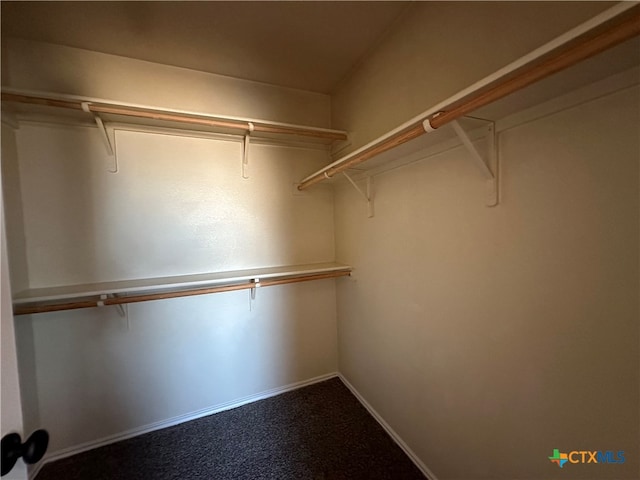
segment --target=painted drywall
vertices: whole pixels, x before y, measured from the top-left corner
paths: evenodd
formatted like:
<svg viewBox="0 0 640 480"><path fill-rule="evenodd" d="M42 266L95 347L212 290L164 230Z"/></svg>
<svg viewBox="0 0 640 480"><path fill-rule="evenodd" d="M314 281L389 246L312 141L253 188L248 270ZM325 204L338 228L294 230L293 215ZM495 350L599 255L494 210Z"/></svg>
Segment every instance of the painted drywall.
<svg viewBox="0 0 640 480"><path fill-rule="evenodd" d="M333 200L330 188L299 195L292 185L308 172L328 162L327 152L321 148L302 148L255 142L251 143L247 179L241 177L242 144L239 139L110 127L117 154L109 157L96 127L22 122L16 136L17 161L4 164L9 229L9 252L15 289L273 266L334 261ZM124 319L113 308L18 317L15 325L26 428L47 428L51 434L50 455L181 418L337 370L337 352L334 280L260 289L253 304L248 291L130 305ZM329 97L82 50L14 39L3 46L3 81L6 86L104 98L118 101L319 126L329 125Z"/></svg>
<svg viewBox="0 0 640 480"><path fill-rule="evenodd" d="M11 253L11 261L9 267L9 272L13 291L19 291L28 287L23 217L20 188L18 159L14 128L3 122L2 127L2 188L3 196L11 207L6 209L5 220L7 235L8 249Z"/></svg>
<svg viewBox="0 0 640 480"><path fill-rule="evenodd" d="M36 380L38 387L40 420L51 432L51 454L109 437L210 409L276 388L336 371L335 291L332 279L315 282L261 289L251 308L249 292L231 292L198 298L165 300L127 306L128 318L120 318L115 310L81 311L40 315L18 319L32 324L34 345L37 356Z"/></svg>
<svg viewBox="0 0 640 480"><path fill-rule="evenodd" d="M3 122L2 127L2 199L6 206L4 210L5 218L6 238L3 236L3 246L8 252L7 257L3 257L3 269L9 268L10 290L6 290L7 298L3 297L3 307L12 315L11 293L19 292L29 287L21 188L15 127ZM16 343L16 339L20 338L21 342L17 350L19 383L23 429L24 432L32 432L40 427L38 408L37 387L33 373L36 369L31 326L29 322L15 322L11 320L11 331L3 334L3 341ZM12 364L9 360L6 365L3 360L2 369L3 379L6 371L9 379L11 378ZM9 289L9 282L5 287Z"/></svg>
<svg viewBox="0 0 640 480"><path fill-rule="evenodd" d="M14 432L24 436L22 410L14 326L14 319L11 306L11 287L9 273L7 247L5 228L4 201L0 195L0 248L1 252L0 273L0 293L1 337L0 354L2 370L1 379L0 417L1 436ZM13 130L3 124L2 129L3 146L7 145L2 150L2 162L8 161L9 157L15 155L15 143L12 138ZM8 480L23 480L27 478L26 466L21 458L8 475Z"/></svg>
<svg viewBox="0 0 640 480"><path fill-rule="evenodd" d="M339 154L344 154L361 146L421 113L586 20L612 6L613 2L414 2L377 46L340 85L332 95L332 127L349 131L351 144Z"/></svg>
<svg viewBox="0 0 640 480"><path fill-rule="evenodd" d="M39 91L69 94L100 98L130 103L222 115L239 116L321 127L328 127L330 123L330 98L326 95L280 87L181 68L52 44L15 39L10 39L7 44L3 66L3 86Z"/></svg>
<svg viewBox="0 0 640 480"><path fill-rule="evenodd" d="M336 191L336 258L354 266L354 276L337 287L340 371L440 480L483 479L638 478L639 424L639 209L640 92L637 86L500 133L501 204L493 209L484 206L484 182L462 147L375 177L375 218L367 218L365 205L348 184ZM574 450L623 450L627 455L625 464L566 464L562 470L548 460L555 447L564 453Z"/></svg>
<svg viewBox="0 0 640 480"><path fill-rule="evenodd" d="M333 198L331 189L296 195L293 184L307 169L316 169L327 162L327 151L256 143L251 145L248 179L241 176L242 144L235 139L208 138L115 129L116 157L109 157L96 128L26 123L16 132L29 280L31 288L272 266L327 262L334 259L333 224ZM260 289L252 305L248 291L130 305L125 320L110 308L18 317L22 365L31 365L31 371L21 372L37 395L37 421L51 432L51 454L63 450L336 371L337 352L334 280Z"/></svg>
<svg viewBox="0 0 640 480"><path fill-rule="evenodd" d="M239 140L228 140L115 130L116 157L109 157L96 128L23 125L17 133L30 288L152 277L333 261L332 191L323 190L306 195L294 195L294 184L307 169L315 169L327 162L327 151L251 144L247 179L241 178L242 144Z"/></svg>

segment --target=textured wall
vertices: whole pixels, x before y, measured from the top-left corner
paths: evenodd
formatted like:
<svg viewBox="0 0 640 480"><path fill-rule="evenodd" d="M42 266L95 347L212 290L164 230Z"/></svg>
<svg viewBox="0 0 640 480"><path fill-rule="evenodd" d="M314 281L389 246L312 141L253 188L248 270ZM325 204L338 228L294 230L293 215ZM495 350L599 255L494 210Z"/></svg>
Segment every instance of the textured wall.
<svg viewBox="0 0 640 480"><path fill-rule="evenodd" d="M349 150L362 146L485 77L607 8L612 6L612 2L415 2L382 41L337 89L332 96L332 126L349 131L352 144Z"/></svg>
<svg viewBox="0 0 640 480"><path fill-rule="evenodd" d="M336 259L354 266L354 277L338 287L338 311L340 370L440 480L471 479L637 478L639 442L639 221L639 89L635 87L500 133L502 200L497 208L484 207L484 182L462 147L375 177L375 218L367 218L362 201L348 185L336 192ZM569 464L561 470L547 459L555 447L564 453L573 450L625 450L627 463L619 465Z"/></svg>
<svg viewBox="0 0 640 480"><path fill-rule="evenodd" d="M241 178L241 150L238 142L124 131L116 131L118 173L110 173L114 159L108 157L96 129L83 127L24 125L17 131L27 256L31 288L285 265L333 261L333 197L322 189L307 195L293 195L293 184L301 169L316 168L326 161L326 151L253 144L250 154L250 179ZM248 291L128 306L128 321L122 320L113 309L55 313L16 318L32 327L19 330L19 343L35 357L33 371L25 374L26 380L35 378L40 423L52 432L51 452L108 436L335 371L337 367L334 281L323 282L258 290L257 301L250 311Z"/></svg>
<svg viewBox="0 0 640 480"><path fill-rule="evenodd" d="M24 125L17 133L20 162L22 201L30 284L31 288L129 279L334 261L332 194L323 189L303 195L295 195L293 186L305 170L319 168L327 159L325 151L254 144L250 147L248 180L241 177L242 143L237 141L115 130L117 157L109 157L96 128ZM118 173L110 173L118 162Z"/></svg>
<svg viewBox="0 0 640 480"><path fill-rule="evenodd" d="M108 156L96 127L26 122L16 132L18 162L3 162L4 183L11 186L5 197L11 223L9 253L17 289L56 286L106 281L334 261L333 197L329 189L294 195L293 182L329 161L326 150L251 143L248 180L241 177L241 141L120 129L114 133L119 173L113 173L115 158ZM251 308L248 291L130 305L124 320L111 308L16 317L16 334L25 411L25 425L46 428L51 432L50 454L195 413L337 370L337 348L334 280L260 289ZM15 40L5 50L10 71L6 76L10 86L100 97L142 104L326 126L329 120L329 97L85 51Z"/></svg>
<svg viewBox="0 0 640 480"><path fill-rule="evenodd" d="M19 375L18 370L13 317L11 309L11 290L5 229L5 222L4 201L0 196L0 211L1 269L0 283L1 295L0 300L1 312L0 337L2 341L0 350L2 370L1 381L1 413L2 436L12 432L19 433L24 439L23 420ZM2 153L2 163L12 161L16 155L15 143L12 130L3 124L2 129L3 144ZM6 479L11 480L23 480L27 478L26 466L20 459Z"/></svg>
<svg viewBox="0 0 640 480"><path fill-rule="evenodd" d="M280 87L217 75L58 45L15 39L11 39L5 51L3 67L3 85L22 89L79 95L160 107L179 109L222 115L238 116L323 127L328 127L330 122L330 101L327 95Z"/></svg>

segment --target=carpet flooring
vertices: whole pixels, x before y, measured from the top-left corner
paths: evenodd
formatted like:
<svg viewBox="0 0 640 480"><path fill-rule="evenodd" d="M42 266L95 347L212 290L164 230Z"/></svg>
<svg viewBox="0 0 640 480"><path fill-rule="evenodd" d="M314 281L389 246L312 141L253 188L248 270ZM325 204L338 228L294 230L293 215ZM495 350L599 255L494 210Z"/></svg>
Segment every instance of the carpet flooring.
<svg viewBox="0 0 640 480"><path fill-rule="evenodd" d="M329 380L230 410L105 446L45 465L35 480L247 480L251 479L356 480L424 480L424 476L337 377Z"/></svg>

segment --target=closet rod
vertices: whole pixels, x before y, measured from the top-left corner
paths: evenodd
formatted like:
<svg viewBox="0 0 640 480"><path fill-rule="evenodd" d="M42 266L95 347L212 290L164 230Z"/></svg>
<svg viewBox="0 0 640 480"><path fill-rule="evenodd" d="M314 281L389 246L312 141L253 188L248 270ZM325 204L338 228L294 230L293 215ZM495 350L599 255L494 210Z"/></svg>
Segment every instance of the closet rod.
<svg viewBox="0 0 640 480"><path fill-rule="evenodd" d="M54 304L26 306L14 306L14 315L32 314L68 310L134 303L156 300L208 294L272 286L333 278L350 275L350 271L336 271L332 272L305 275L273 280L265 279L258 282L249 282L205 288L183 290L179 291L114 297L97 300L87 300Z"/></svg>
<svg viewBox="0 0 640 480"><path fill-rule="evenodd" d="M90 112L109 114L168 121L219 128L227 128L248 131L252 123L254 132L303 136L331 140L346 140L348 136L344 133L303 127L279 125L272 125L256 122L216 119L204 116L190 115L183 115L175 113L167 113L160 110L132 108L103 103L84 102L77 100L67 100L50 98L33 95L2 92L2 101L80 110L84 110L83 103Z"/></svg>
<svg viewBox="0 0 640 480"><path fill-rule="evenodd" d="M298 186L298 190L302 190L366 161L382 153L440 127L479 108L487 105L506 96L617 45L640 34L640 13L636 7L634 13L623 21L612 26L592 37L584 39L552 53L545 59L528 67L485 91L480 92L447 110L416 123L342 162L338 161L334 166L322 170L304 179Z"/></svg>

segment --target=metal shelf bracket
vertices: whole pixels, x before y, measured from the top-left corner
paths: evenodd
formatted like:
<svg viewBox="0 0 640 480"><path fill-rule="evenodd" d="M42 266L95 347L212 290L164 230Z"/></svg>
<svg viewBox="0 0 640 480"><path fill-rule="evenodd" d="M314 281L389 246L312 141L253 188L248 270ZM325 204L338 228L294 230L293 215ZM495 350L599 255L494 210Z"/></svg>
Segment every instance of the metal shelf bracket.
<svg viewBox="0 0 640 480"><path fill-rule="evenodd" d="M113 147L109 134L105 125L103 121L100 116L91 111L90 106L90 102L82 102L81 105L82 110L92 115L100 133L106 148L108 156L114 156L114 164L113 169L108 170L109 173L118 173L119 169L118 165L117 156Z"/></svg>
<svg viewBox="0 0 640 480"><path fill-rule="evenodd" d="M100 294L100 299L97 303L97 307L104 307L105 305L104 301L110 298L115 298L115 295L109 294ZM113 306L115 306L119 316L123 318L126 317L126 313L122 304L117 304Z"/></svg>
<svg viewBox="0 0 640 480"><path fill-rule="evenodd" d="M249 121L249 129L245 135L244 134L243 145L242 170L242 179L249 179L248 166L249 157L250 137L251 134L254 130L254 124Z"/></svg>
<svg viewBox="0 0 640 480"><path fill-rule="evenodd" d="M254 285L250 290L250 295L252 300L255 300L256 294L256 288L262 287L261 286L259 277L252 280L252 281Z"/></svg>
<svg viewBox="0 0 640 480"><path fill-rule="evenodd" d="M372 184L372 179L369 175L366 179L366 194L357 184L347 173L343 171L343 174L356 190L365 200L367 203L368 218L372 218L374 215L373 201Z"/></svg>
<svg viewBox="0 0 640 480"><path fill-rule="evenodd" d="M103 139L106 148L109 155L112 156L114 155L114 151L108 134L105 126L101 118L96 114L90 110L90 102L82 102L81 104L82 110L93 115L94 119Z"/></svg>
<svg viewBox="0 0 640 480"><path fill-rule="evenodd" d="M253 309L253 305L255 301L256 297L256 289L261 287L260 280L260 278L255 278L250 281L253 285L250 291L249 306L249 310L252 311Z"/></svg>
<svg viewBox="0 0 640 480"><path fill-rule="evenodd" d="M452 120L450 123L456 134L462 143L469 152L474 163L478 167L486 182L486 206L491 207L497 206L499 202L498 191L498 158L495 123L489 120L489 124L486 128L487 153L484 157L478 150L467 133L456 120Z"/></svg>

